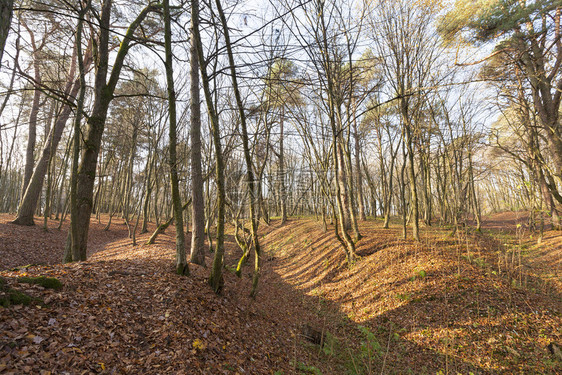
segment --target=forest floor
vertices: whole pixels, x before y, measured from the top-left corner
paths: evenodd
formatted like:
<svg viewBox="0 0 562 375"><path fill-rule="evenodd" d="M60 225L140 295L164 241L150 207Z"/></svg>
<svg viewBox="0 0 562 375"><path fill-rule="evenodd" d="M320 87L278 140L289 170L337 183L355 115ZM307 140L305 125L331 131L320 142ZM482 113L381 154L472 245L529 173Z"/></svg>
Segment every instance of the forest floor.
<svg viewBox="0 0 562 375"><path fill-rule="evenodd" d="M331 230L324 234L319 223L311 219L294 219L282 226L278 221L260 227L260 238L264 251L259 291L255 300L249 298L253 258L248 262L240 279L231 271L241 253L230 234L227 239L224 293L217 297L207 284L208 268L191 265L191 277L174 275L174 240L171 228L159 237L155 245L144 245L149 234L137 235L137 246L133 246L125 224L115 218L108 232L103 230L108 218L91 222L88 261L60 266L68 225L57 231L58 222L50 221L48 233L41 226L23 227L8 224L13 215L0 215L0 277L8 282L4 289L18 290L36 298L27 306L16 304L0 310L0 374L293 374L561 374L562 362L546 348L551 343L562 344L562 235L547 230L540 245L526 227L525 214L506 213L487 218L482 234L466 231L451 235L451 229L434 227L422 228L422 241L400 240L401 229L397 223L386 231L378 219L360 223L362 238L356 246L361 259L349 266ZM64 284L58 291L22 282L19 277L54 276ZM311 328L324 333L324 347L308 342L303 335Z"/></svg>

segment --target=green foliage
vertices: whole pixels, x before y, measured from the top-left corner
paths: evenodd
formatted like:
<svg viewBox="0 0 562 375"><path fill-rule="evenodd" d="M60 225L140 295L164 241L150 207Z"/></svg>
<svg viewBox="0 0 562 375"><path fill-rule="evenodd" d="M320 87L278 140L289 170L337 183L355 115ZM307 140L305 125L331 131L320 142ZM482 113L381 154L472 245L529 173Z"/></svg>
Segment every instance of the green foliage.
<svg viewBox="0 0 562 375"><path fill-rule="evenodd" d="M448 12L439 20L438 31L446 41L460 40L467 43L478 44L494 40L499 37L503 37L523 32L527 29L521 26L528 22L538 20L544 15L552 11L562 4L560 0L546 0L530 2L522 2L518 0L457 0L452 10ZM506 43L511 43L510 39L504 39L500 47L504 47Z"/></svg>
<svg viewBox="0 0 562 375"><path fill-rule="evenodd" d="M481 268L485 268L489 267L489 266L483 258L475 257L476 256L463 255L462 257L468 261L469 262L475 264Z"/></svg>
<svg viewBox="0 0 562 375"><path fill-rule="evenodd" d="M326 355L330 356L334 356L340 349L340 342L331 333L327 332L324 339L324 344L322 348L323 353Z"/></svg>
<svg viewBox="0 0 562 375"><path fill-rule="evenodd" d="M239 278L241 275L241 266L240 269L240 276L238 273L238 269L237 265L230 265L224 264L224 268L232 273L236 274Z"/></svg>
<svg viewBox="0 0 562 375"><path fill-rule="evenodd" d="M58 279L40 276L41 277L21 277L16 280L20 283L35 284L48 289L53 289L57 290L61 289L63 285Z"/></svg>
<svg viewBox="0 0 562 375"><path fill-rule="evenodd" d="M347 365L348 370L351 375L360 375L372 373L372 367L376 360L383 358L383 350L374 333L370 331L367 327L361 325L357 327L363 338L358 352L354 353L350 350Z"/></svg>
<svg viewBox="0 0 562 375"><path fill-rule="evenodd" d="M313 366L309 366L301 362L299 362L295 365L293 361L292 365L295 366L297 370L298 370L300 374L309 374L322 375L322 373L317 367Z"/></svg>
<svg viewBox="0 0 562 375"><path fill-rule="evenodd" d="M284 58L278 58L273 63L267 76L265 89L266 101L265 105L270 108L293 107L303 105L303 99L300 91L302 84L299 79L297 66L291 60Z"/></svg>
<svg viewBox="0 0 562 375"><path fill-rule="evenodd" d="M418 278L422 279L426 277L426 271L423 269L415 271L414 277L413 275L410 279L412 281L413 281L417 278Z"/></svg>
<svg viewBox="0 0 562 375"><path fill-rule="evenodd" d="M358 328L363 335L365 339L361 343L360 351L362 357L366 358L370 358L374 355L381 356L382 354L382 348L375 336L368 328L363 326L359 326Z"/></svg>

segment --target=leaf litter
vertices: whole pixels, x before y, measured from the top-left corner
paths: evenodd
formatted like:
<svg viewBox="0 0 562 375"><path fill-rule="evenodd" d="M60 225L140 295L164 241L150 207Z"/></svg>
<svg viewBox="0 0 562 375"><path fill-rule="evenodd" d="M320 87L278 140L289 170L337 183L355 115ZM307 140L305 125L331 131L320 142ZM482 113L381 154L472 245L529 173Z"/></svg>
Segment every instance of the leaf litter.
<svg viewBox="0 0 562 375"><path fill-rule="evenodd" d="M0 310L0 373L13 374L140 374L283 374L304 373L343 374L371 362L372 373L417 373L447 371L465 373L560 373L559 364L551 359L546 348L549 343L562 341L560 294L548 294L512 286L502 277L459 256L458 247L442 230L430 229L420 244L398 239L398 227L385 232L378 222L361 223L361 232L365 237L357 246L362 259L352 266L343 266L343 257L333 235L323 233L318 223L310 220L291 220L284 227L276 223L263 227L264 256L258 298L250 300L252 258L239 279L226 268L224 295L216 296L207 284L208 269L191 264L191 277L179 276L173 273L174 242L171 230L161 236L155 245L133 247L123 224L113 224L109 232L103 231L103 225L92 221L89 261L66 265L57 264L62 255L66 226L58 233L54 220L48 233L37 227L20 227L8 224L12 216L0 214L0 252L3 270L0 274L10 286L37 299L29 306L16 305ZM330 337L322 349L307 342L298 332L304 324L310 324ZM65 285L61 290L45 289L38 285L17 283L17 277L55 277ZM227 236L226 266L235 264L240 254L231 236ZM377 340L377 353L370 358L364 355L365 342L361 332L369 334ZM487 248L473 249L485 255ZM138 243L146 239L141 234Z"/></svg>

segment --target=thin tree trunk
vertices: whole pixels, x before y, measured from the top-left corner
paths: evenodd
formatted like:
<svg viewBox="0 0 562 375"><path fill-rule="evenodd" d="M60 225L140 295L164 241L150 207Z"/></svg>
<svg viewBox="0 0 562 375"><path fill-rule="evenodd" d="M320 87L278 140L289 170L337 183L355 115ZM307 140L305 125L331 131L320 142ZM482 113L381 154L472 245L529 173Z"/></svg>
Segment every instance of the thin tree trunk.
<svg viewBox="0 0 562 375"><path fill-rule="evenodd" d="M21 197L23 198L33 173L34 159L34 155L36 140L37 119L39 110L41 93L40 86L41 77L40 75L38 57L34 57L35 81L34 95L30 114L28 122L28 138L26 152L24 172L24 177L21 192Z"/></svg>
<svg viewBox="0 0 562 375"><path fill-rule="evenodd" d="M284 224L287 220L287 194L285 184L285 168L284 145L284 124L285 110L283 105L281 110L280 127L279 150L279 156L278 160L279 164L278 174L279 184L279 192L281 208L281 223Z"/></svg>
<svg viewBox="0 0 562 375"><path fill-rule="evenodd" d="M202 81L208 113L210 118L212 138L215 149L215 169L217 189L217 218L216 249L210 274L209 283L212 288L217 294L221 292L224 285L224 280L222 274L224 251L225 208L226 198L223 154L222 150L218 115L213 104L213 98L209 83L210 81L207 72L207 64L204 57L199 26L199 19L198 14L192 14L193 28L196 41L198 57L199 61Z"/></svg>
<svg viewBox="0 0 562 375"><path fill-rule="evenodd" d="M151 153L149 149L149 162L147 162L147 178L145 184L145 194L143 206L143 222L141 232L143 234L148 232L149 208L150 198L152 194L153 187L152 176L152 172L154 167L156 156L154 151Z"/></svg>
<svg viewBox="0 0 562 375"><path fill-rule="evenodd" d="M410 191L410 200L411 202L413 219L412 224L412 235L415 240L419 241L419 222L418 195L415 175L414 152L414 148L411 125L409 119L407 109L407 104L403 98L401 101L402 114L404 123L404 133L405 137L404 141L408 149L408 168Z"/></svg>
<svg viewBox="0 0 562 375"><path fill-rule="evenodd" d="M357 120L354 114L354 124L355 130L354 134L355 146L355 160L356 186L359 216L359 220L366 220L364 201L363 190L363 177L361 167L361 158L360 153L361 151L360 140L357 127Z"/></svg>
<svg viewBox="0 0 562 375"><path fill-rule="evenodd" d="M400 175L399 188L401 201L402 211L402 222L403 238L407 240L407 212L405 194L405 171L407 162L406 158L405 141L402 144L402 163Z"/></svg>
<svg viewBox="0 0 562 375"><path fill-rule="evenodd" d="M88 11L90 6L89 0L86 7L80 11L76 36L76 42L77 56L79 67L79 94L74 123L73 154L70 187L70 205L71 219L70 228L64 255L63 263L82 260L86 260L86 247L87 233L89 222L89 212L86 226L82 241L80 238L80 222L78 202L79 160L81 123L86 87L85 74L85 70L82 58L82 37L84 17ZM107 13L107 20L109 24L109 16ZM95 165L93 173L95 174Z"/></svg>
<svg viewBox="0 0 562 375"><path fill-rule="evenodd" d="M167 219L163 224L157 225L157 227L149 239L146 243L147 245L154 244L159 234L165 231L173 221L174 220L174 216L173 215ZM191 197L182 207L182 212L187 209L187 208L192 202Z"/></svg>
<svg viewBox="0 0 562 375"><path fill-rule="evenodd" d="M192 206L192 234L190 260L194 264L205 265L205 254L204 250L205 230L205 205L203 193L203 181L201 161L202 157L201 148L201 116L199 86L199 61L197 51L197 42L194 30L194 23L192 19L191 31L190 64L190 91L191 129L190 135L191 139L191 194L193 203ZM198 16L199 12L199 0L191 0L191 7L192 15Z"/></svg>
<svg viewBox="0 0 562 375"><path fill-rule="evenodd" d="M176 272L181 275L189 274L188 265L185 250L185 237L183 227L183 219L177 171L177 162L176 147L177 141L176 128L177 124L176 119L176 96L174 88L173 68L171 38L171 25L169 4L169 0L163 0L165 35L165 52L166 57L165 61L169 107L169 154L170 176L172 199L173 213L176 230Z"/></svg>

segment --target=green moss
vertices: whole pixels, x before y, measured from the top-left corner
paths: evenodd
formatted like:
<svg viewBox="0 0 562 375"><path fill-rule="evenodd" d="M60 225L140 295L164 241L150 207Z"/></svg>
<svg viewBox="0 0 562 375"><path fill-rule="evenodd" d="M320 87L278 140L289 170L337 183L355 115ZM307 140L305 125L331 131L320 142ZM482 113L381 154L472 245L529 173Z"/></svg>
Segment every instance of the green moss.
<svg viewBox="0 0 562 375"><path fill-rule="evenodd" d="M34 284L39 285L45 288L58 290L62 288L63 284L58 279L41 276L39 277L21 277L16 280L20 283Z"/></svg>
<svg viewBox="0 0 562 375"><path fill-rule="evenodd" d="M30 296L22 292L8 287L6 279L0 277L0 306L4 307L8 307L12 305L28 305L35 301L36 302L41 303L41 300Z"/></svg>
<svg viewBox="0 0 562 375"><path fill-rule="evenodd" d="M9 292L9 296L11 304L16 305L20 304L24 305L28 305L33 301L32 297L22 292L13 289Z"/></svg>
<svg viewBox="0 0 562 375"><path fill-rule="evenodd" d="M8 307L11 305L18 305L20 304L25 305L29 305L33 301L32 297L26 294L16 290L10 288L4 295L0 296L0 305L4 307Z"/></svg>

